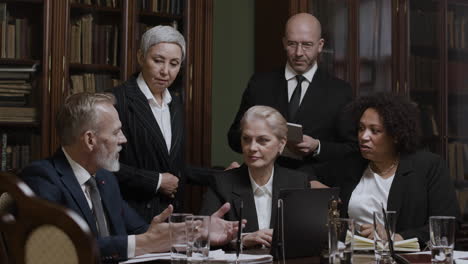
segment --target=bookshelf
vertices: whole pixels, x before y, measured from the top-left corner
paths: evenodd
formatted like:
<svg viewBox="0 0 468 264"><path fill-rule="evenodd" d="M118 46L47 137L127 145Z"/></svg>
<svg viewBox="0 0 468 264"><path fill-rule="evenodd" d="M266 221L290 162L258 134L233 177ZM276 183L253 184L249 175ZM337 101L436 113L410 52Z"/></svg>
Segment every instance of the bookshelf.
<svg viewBox="0 0 468 264"><path fill-rule="evenodd" d="M125 42L127 34L127 23L124 19L127 5L127 1L123 0L92 1L88 0L79 1L77 0L71 0L69 7L69 24L68 28L69 44L67 52L69 81L68 84L68 94L86 91L91 92L101 92L118 84L125 77L124 73L126 65L122 59L125 55L122 49L126 46Z"/></svg>
<svg viewBox="0 0 468 264"><path fill-rule="evenodd" d="M32 160L37 159L48 151L46 144L48 140L42 140L41 136L47 129L47 122L41 122L45 114L48 110L47 106L48 66L48 59L49 53L47 40L49 33L48 16L50 12L50 3L46 0L22 0L17 1L0 1L0 170L19 170Z"/></svg>
<svg viewBox="0 0 468 264"><path fill-rule="evenodd" d="M74 92L83 91L101 91L112 87L126 80L138 70L136 55L141 35L145 27L163 24L175 26L185 35L187 43L187 56L175 85L171 88L182 94L186 104L188 130L198 137L187 139L187 159L192 165L210 166L210 134L209 129L211 120L209 119L211 80L211 46L212 0L67 0L63 1L41 0L0 0L0 90L0 102L5 103L1 107L20 107L34 117L21 118L21 110L9 115L0 110L0 139L6 134L8 153L25 144L30 147L29 161L50 156L60 146L55 129L55 117L66 96ZM3 68L26 69L35 69L26 73L5 74ZM9 81L1 76L7 76L15 80ZM197 52L192 52L192 46L197 46ZM2 113L11 119L1 119ZM18 43L18 50L12 43ZM4 98L7 90L8 98ZM196 144L203 144L203 148Z"/></svg>

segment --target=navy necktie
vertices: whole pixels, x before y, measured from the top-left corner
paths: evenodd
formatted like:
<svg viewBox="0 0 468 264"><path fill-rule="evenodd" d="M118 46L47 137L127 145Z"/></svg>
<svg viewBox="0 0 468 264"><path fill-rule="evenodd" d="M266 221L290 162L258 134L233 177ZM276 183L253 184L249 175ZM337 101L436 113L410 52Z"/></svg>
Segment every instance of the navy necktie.
<svg viewBox="0 0 468 264"><path fill-rule="evenodd" d="M295 116L300 105L300 100L302 92L302 83L305 79L306 78L301 75L296 75L297 83L297 85L293 93L289 102L289 121L290 121L294 120Z"/></svg>
<svg viewBox="0 0 468 264"><path fill-rule="evenodd" d="M108 230L104 212L102 204L101 198L98 187L97 186L96 180L92 175L89 180L85 183L89 186L89 191L92 204L93 208L93 212L95 219L97 223L98 231L100 237L104 237L109 236L109 230Z"/></svg>

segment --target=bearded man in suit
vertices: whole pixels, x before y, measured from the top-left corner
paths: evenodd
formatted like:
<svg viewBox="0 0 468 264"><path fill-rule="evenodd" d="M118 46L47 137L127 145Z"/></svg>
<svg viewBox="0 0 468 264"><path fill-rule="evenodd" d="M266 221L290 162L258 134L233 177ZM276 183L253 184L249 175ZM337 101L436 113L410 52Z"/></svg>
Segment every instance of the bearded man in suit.
<svg viewBox="0 0 468 264"><path fill-rule="evenodd" d="M244 92L239 109L228 133L229 144L234 151L240 152L240 120L247 109L254 105L263 105L270 106L276 109L290 122L302 125L303 131L302 142L288 142L288 148L298 159L281 157L276 161L282 166L306 172L309 176L312 186L321 187L321 183L316 181L316 174L324 183L333 184L325 178L321 178L319 173L321 165L331 160L338 159L358 150L355 137L355 130L353 125L343 113L344 108L352 99L352 90L349 84L328 74L317 66L317 59L324 47L324 40L321 36L321 24L313 15L306 13L300 13L291 17L286 24L283 45L288 57L285 67L271 72L254 74Z"/></svg>
<svg viewBox="0 0 468 264"><path fill-rule="evenodd" d="M119 154L127 140L122 131L122 126L115 108L115 97L111 94L100 94L80 93L68 97L58 115L57 122L57 130L62 146L53 156L47 159L33 162L21 172L21 177L39 197L71 209L83 218L96 238L100 251L102 261L115 262L146 253L163 252L169 251L171 245L169 233L169 224L164 222L174 210L171 204L160 214L154 217L149 225L122 198L117 180L112 172L118 171L120 167ZM221 245L230 241L233 237L238 222L228 222L220 218L231 209L229 204L225 204L211 217L210 234L210 242L215 245Z"/></svg>

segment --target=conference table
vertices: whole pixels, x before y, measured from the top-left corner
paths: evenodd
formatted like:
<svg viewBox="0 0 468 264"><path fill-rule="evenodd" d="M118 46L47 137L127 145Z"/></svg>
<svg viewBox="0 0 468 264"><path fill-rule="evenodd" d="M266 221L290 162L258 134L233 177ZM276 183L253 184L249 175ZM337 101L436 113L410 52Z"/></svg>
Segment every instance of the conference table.
<svg viewBox="0 0 468 264"><path fill-rule="evenodd" d="M286 259L284 264L321 264L328 263L328 258L320 257L304 257L298 258ZM354 253L353 260L353 264L372 264L376 263L374 259L374 255L367 253ZM431 263L431 259L430 255L406 254L401 254L411 263L420 264L427 263ZM267 254L270 252L260 249L254 250L248 250L243 253L249 254ZM171 262L168 260L156 260L158 261L153 261L141 262L146 264L150 263L161 264L167 264ZM276 264L283 264L283 260L275 260L269 263ZM220 264L220 262L215 262L216 264Z"/></svg>

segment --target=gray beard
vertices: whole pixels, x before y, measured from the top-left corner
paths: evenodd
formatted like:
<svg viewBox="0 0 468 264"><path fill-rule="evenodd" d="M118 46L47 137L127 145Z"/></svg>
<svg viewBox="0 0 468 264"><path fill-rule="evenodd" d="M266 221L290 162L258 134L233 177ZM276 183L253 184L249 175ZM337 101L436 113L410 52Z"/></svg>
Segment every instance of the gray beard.
<svg viewBox="0 0 468 264"><path fill-rule="evenodd" d="M111 158L107 158L102 155L102 153L99 153L98 156L98 163L99 167L107 170L111 172L116 172L120 170L120 164L118 159ZM111 155L114 157L117 155Z"/></svg>

